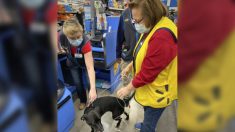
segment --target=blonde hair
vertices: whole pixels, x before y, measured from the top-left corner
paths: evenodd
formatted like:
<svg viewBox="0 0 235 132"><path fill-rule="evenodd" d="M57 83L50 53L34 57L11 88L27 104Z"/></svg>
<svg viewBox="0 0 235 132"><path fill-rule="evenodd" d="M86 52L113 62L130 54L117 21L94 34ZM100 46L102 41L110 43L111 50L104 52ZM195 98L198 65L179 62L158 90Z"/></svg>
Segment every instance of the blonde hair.
<svg viewBox="0 0 235 132"><path fill-rule="evenodd" d="M63 31L66 36L71 37L76 37L78 34L79 33L83 34L81 33L83 33L83 29L81 25L76 18L72 18L67 20L66 20L63 25Z"/></svg>

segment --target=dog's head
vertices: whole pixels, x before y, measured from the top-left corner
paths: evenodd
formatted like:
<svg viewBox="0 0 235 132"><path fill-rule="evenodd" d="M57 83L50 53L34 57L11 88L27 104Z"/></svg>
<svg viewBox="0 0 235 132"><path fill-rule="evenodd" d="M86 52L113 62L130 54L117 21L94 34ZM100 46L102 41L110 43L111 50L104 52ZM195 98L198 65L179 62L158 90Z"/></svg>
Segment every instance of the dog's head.
<svg viewBox="0 0 235 132"><path fill-rule="evenodd" d="M91 110L87 113L83 113L85 114L81 117L81 120L86 121L86 122L94 131L95 132L103 132L104 130L103 126L101 122L101 115L94 109L95 110Z"/></svg>

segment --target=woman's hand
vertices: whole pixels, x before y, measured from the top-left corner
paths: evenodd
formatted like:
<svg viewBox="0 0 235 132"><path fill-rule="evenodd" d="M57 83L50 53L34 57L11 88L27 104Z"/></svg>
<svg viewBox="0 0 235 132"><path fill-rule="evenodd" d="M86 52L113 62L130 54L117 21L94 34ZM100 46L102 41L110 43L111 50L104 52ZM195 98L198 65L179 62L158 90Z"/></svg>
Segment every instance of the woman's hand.
<svg viewBox="0 0 235 132"><path fill-rule="evenodd" d="M92 89L91 89L89 93L89 104L90 104L95 101L95 100L97 97L97 95L96 90Z"/></svg>
<svg viewBox="0 0 235 132"><path fill-rule="evenodd" d="M66 51L63 49L58 49L57 52L57 54L66 54Z"/></svg>
<svg viewBox="0 0 235 132"><path fill-rule="evenodd" d="M117 96L122 99L123 98L128 95L134 90L135 90L134 86L132 85L132 81L127 87L124 87L117 91Z"/></svg>
<svg viewBox="0 0 235 132"><path fill-rule="evenodd" d="M127 75L131 72L133 63L133 61L124 69L123 70L121 73L122 79L125 77L127 77Z"/></svg>

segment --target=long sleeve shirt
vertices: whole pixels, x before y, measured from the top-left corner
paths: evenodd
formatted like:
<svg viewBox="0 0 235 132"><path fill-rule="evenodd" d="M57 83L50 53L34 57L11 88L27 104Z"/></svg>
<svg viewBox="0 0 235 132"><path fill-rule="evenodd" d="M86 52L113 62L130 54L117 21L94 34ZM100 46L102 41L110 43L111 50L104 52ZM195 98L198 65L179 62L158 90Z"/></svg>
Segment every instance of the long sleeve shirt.
<svg viewBox="0 0 235 132"><path fill-rule="evenodd" d="M134 77L132 83L135 88L138 88L150 83L152 83L157 77L171 62L177 55L177 45L173 35L168 31L163 29L159 29L161 30L156 31L153 35L149 41L147 52L147 53L143 61L140 72Z"/></svg>

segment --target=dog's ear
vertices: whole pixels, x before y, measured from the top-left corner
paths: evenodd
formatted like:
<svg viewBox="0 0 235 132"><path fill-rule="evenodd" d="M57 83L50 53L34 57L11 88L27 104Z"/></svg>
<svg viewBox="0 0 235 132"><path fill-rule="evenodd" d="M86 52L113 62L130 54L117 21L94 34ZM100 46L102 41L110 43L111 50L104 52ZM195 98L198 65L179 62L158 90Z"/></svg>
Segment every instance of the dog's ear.
<svg viewBox="0 0 235 132"><path fill-rule="evenodd" d="M82 122L83 121L87 119L87 115L85 113L81 118Z"/></svg>

